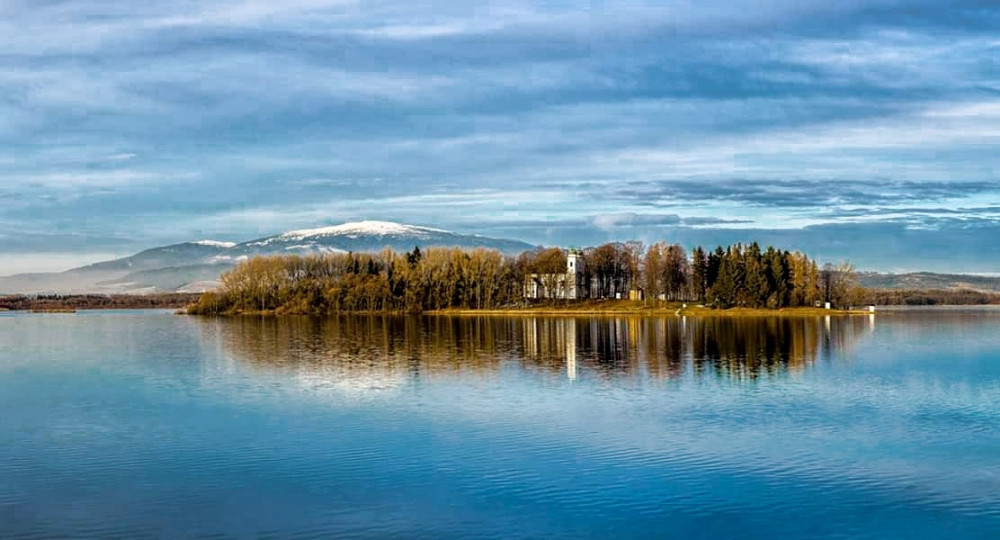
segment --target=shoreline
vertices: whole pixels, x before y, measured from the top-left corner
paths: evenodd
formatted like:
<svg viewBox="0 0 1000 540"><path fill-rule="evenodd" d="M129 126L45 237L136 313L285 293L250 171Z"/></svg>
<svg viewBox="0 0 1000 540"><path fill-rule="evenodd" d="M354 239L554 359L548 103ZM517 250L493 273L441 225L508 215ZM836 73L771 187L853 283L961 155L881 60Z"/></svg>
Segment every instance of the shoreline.
<svg viewBox="0 0 1000 540"><path fill-rule="evenodd" d="M870 315L869 310L854 310L811 308L804 307L798 308L738 308L717 309L695 306L686 308L677 306L666 307L652 306L617 306L599 309L573 306L562 307L558 306L534 307L484 310L450 309L424 312L425 315L434 316L541 316L552 317L564 316L568 317L585 316L636 316L643 317L688 316L702 318L724 317L728 318L747 317L813 317Z"/></svg>
<svg viewBox="0 0 1000 540"><path fill-rule="evenodd" d="M99 294L43 295L8 294L0 295L0 310L48 313L67 313L71 311L164 309L185 309L200 299L201 293L158 293L141 295L115 294Z"/></svg>
<svg viewBox="0 0 1000 540"><path fill-rule="evenodd" d="M275 311L245 311L221 314L216 316L232 316L285 317L353 315L379 316L420 315L434 317L456 316L461 317L583 317L616 317L620 316L645 317L689 316L701 318L777 317L781 318L873 315L867 310L826 309L813 307L769 308L750 308L740 307L724 309L715 309L702 306L684 306L680 303L671 303L663 305L649 305L639 302L621 301L599 302L513 307L490 309L465 309L453 308L438 310L430 310L417 313L389 312L369 312L345 311L323 314L293 313L279 313ZM189 315L186 310L177 310L177 315Z"/></svg>

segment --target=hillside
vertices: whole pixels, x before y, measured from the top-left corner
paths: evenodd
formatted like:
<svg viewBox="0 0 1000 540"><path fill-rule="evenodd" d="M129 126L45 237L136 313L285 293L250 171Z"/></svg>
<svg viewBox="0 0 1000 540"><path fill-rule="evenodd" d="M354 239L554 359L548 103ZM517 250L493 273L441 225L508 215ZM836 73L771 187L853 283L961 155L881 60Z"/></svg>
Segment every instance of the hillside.
<svg viewBox="0 0 1000 540"><path fill-rule="evenodd" d="M859 274L859 284L864 287L874 289L939 290L971 290L985 292L1000 292L1000 277L954 274L941 274L922 272L917 273L897 274L863 273Z"/></svg>
<svg viewBox="0 0 1000 540"><path fill-rule="evenodd" d="M24 274L0 278L0 294L124 294L172 292L196 292L214 288L220 275L242 260L259 255L365 252L376 252L388 247L398 251L408 251L418 246L422 248L436 247L487 248L513 254L532 249L531 245L520 241L459 234L444 230L389 222L365 221L328 227L292 231L239 244L204 240L153 248L125 258L102 262L58 273Z"/></svg>

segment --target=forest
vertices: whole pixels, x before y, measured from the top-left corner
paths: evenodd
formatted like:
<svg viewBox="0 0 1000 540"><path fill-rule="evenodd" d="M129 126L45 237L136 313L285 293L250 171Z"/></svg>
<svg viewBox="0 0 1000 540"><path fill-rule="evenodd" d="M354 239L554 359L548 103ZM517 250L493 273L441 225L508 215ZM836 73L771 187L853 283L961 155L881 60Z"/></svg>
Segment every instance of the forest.
<svg viewBox="0 0 1000 540"><path fill-rule="evenodd" d="M0 310L20 311L41 310L84 310L107 309L178 309L199 300L200 294L176 293L165 293L148 295L127 295L123 294L111 295L90 294L86 295L24 295L0 296Z"/></svg>
<svg viewBox="0 0 1000 540"><path fill-rule="evenodd" d="M452 309L486 310L515 308L538 303L567 303L557 293L557 283L567 277L567 251L560 248L540 248L511 257L490 249L467 250L442 248L399 253L388 249L376 254L360 253L260 257L247 260L223 276L219 291L205 294L187 310L192 314L274 313L281 314L325 314L341 312L419 312ZM647 248L638 242L606 244L580 251L581 271L573 277L580 292L578 298L595 299L629 298L637 290L646 303L692 302L714 307L782 308L830 303L836 306L854 305L862 297L850 264L820 266L803 253L739 244L708 251L698 246L689 254L678 244L655 243ZM525 286L531 278L541 282L542 298L525 300Z"/></svg>
<svg viewBox="0 0 1000 540"><path fill-rule="evenodd" d="M862 296L862 303L876 305L897 305L920 306L949 305L993 305L1000 304L1000 294L982 291L966 289L934 289L924 290L902 289L865 289Z"/></svg>

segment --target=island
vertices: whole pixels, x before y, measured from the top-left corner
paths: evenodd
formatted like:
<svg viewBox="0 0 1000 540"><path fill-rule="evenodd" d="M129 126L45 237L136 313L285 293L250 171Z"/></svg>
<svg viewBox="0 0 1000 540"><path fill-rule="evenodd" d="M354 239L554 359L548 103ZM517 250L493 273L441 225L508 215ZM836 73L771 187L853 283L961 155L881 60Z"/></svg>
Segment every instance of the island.
<svg viewBox="0 0 1000 540"><path fill-rule="evenodd" d="M185 311L195 315L269 314L276 315L321 315L337 313L365 313L508 314L512 313L589 314L645 314L686 313L694 315L722 314L822 314L859 312L850 307L864 305L865 291L858 287L853 267L847 262L821 265L803 253L752 244L739 244L707 250L697 246L689 253L679 244L609 243L588 249L538 248L513 257L494 249L416 248L409 252L345 253L298 256L266 256L249 259L222 276L220 289L203 295Z"/></svg>

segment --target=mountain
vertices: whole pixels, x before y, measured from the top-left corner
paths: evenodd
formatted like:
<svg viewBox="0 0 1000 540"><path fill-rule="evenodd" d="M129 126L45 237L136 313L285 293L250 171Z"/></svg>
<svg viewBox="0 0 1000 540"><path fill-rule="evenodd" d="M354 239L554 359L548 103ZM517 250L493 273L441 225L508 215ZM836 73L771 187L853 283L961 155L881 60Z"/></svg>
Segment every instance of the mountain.
<svg viewBox="0 0 1000 540"><path fill-rule="evenodd" d="M981 292L1000 292L1000 277L953 274L942 274L922 272L915 273L895 274L863 273L859 274L859 284L864 287L876 289L936 290L973 290Z"/></svg>
<svg viewBox="0 0 1000 540"><path fill-rule="evenodd" d="M294 231L238 244L205 240L148 249L130 257L97 263L60 273L26 274L0 278L0 294L39 294L199 292L217 287L220 275L242 260L259 255L363 252L376 252L388 247L398 251L410 251L416 246L423 248L433 247L488 248L514 254L534 248L530 244L512 240L497 239L476 235L463 235L439 229L379 221L366 221L321 228Z"/></svg>
<svg viewBox="0 0 1000 540"><path fill-rule="evenodd" d="M495 249L507 253L519 253L533 248L530 244L518 241L494 239L476 235L462 235L439 229L376 221L366 221L329 227L294 231L237 245L234 249L246 255L262 253L327 252L373 252L389 247L397 251L410 251L416 246L443 246L467 249L482 247Z"/></svg>
<svg viewBox="0 0 1000 540"><path fill-rule="evenodd" d="M161 269L163 268L207 263L226 258L229 251L237 244L212 241L197 241L149 249L129 257L85 266L71 271L80 273L125 271L130 272Z"/></svg>
<svg viewBox="0 0 1000 540"><path fill-rule="evenodd" d="M220 275L232 268L233 264L225 261L212 264L191 265L145 270L131 273L123 277L96 284L100 286L128 290L132 292L157 292L161 291L184 292L202 292L216 288Z"/></svg>

